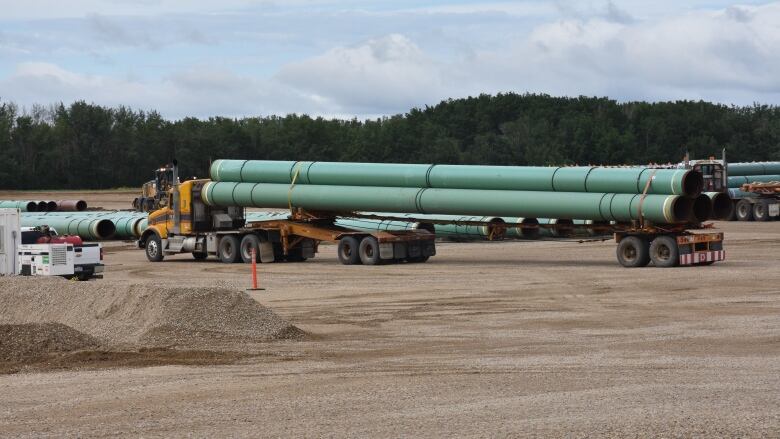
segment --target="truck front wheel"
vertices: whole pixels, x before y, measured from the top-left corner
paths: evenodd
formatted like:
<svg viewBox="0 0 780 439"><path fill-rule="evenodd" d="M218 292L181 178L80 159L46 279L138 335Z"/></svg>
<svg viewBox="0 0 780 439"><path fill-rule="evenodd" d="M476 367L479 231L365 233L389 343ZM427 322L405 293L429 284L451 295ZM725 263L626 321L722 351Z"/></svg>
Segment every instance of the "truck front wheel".
<svg viewBox="0 0 780 439"><path fill-rule="evenodd" d="M158 262L162 261L164 257L162 249L162 245L161 238L157 234L153 234L147 238L145 245L145 251L147 259L152 262Z"/></svg>

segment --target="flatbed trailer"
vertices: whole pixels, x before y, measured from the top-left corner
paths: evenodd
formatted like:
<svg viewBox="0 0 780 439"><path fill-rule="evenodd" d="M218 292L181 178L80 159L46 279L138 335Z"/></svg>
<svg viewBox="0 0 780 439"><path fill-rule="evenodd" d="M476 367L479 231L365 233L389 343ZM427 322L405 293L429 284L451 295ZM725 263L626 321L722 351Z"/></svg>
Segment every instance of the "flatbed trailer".
<svg viewBox="0 0 780 439"><path fill-rule="evenodd" d="M737 190L731 190L730 195L734 204L734 211L733 218L740 221L769 221L775 219L780 219L780 182L772 182L768 183L756 183L744 184Z"/></svg>
<svg viewBox="0 0 780 439"><path fill-rule="evenodd" d="M173 234L163 238L155 234L144 234L138 242L139 247L145 248L148 260L155 262L161 261L165 255L192 253L195 259L205 259L213 255L224 263L251 262L253 253L258 262L268 263L281 261L301 262L314 257L321 242L331 242L338 245L338 258L343 265L377 265L387 263L423 263L436 254L435 235L427 230L385 231L358 231L335 225L335 216L327 214L318 214L297 210L287 219L249 221L240 227L203 233L177 236Z"/></svg>
<svg viewBox="0 0 780 439"><path fill-rule="evenodd" d="M617 244L616 253L618 262L624 267L631 268L648 266L652 261L654 266L661 268L696 265L710 265L716 262L725 260L725 252L723 246L724 233L720 232L711 232L712 226L708 224L665 225L661 227L647 222L637 220L629 223L608 224L604 223L586 224L561 223L551 224L540 224L536 222L518 223L511 227L534 230L543 229L560 230L560 236L568 236L578 232L582 235L595 233L611 234ZM504 223L482 223L463 220L462 224L481 225L493 228L489 240L504 239L508 225ZM408 221L451 224L452 222L439 221L423 218L368 215L354 215L358 217L396 221ZM580 242L593 241L591 238Z"/></svg>

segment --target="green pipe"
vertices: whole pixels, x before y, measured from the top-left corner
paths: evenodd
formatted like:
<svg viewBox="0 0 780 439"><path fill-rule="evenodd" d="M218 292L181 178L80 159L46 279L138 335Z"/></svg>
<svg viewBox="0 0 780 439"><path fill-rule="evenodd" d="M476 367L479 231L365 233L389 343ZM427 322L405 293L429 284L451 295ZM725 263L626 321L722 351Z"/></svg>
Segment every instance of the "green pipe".
<svg viewBox="0 0 780 439"><path fill-rule="evenodd" d="M780 174L780 162L744 162L740 163L727 163L727 171L729 176L744 176L761 175Z"/></svg>
<svg viewBox="0 0 780 439"><path fill-rule="evenodd" d="M743 184L776 182L780 181L780 175L753 175L749 176L728 176L728 188L740 188Z"/></svg>
<svg viewBox="0 0 780 439"><path fill-rule="evenodd" d="M114 225L114 232L111 238L122 239L131 239L139 237L142 232L146 227L141 227L140 223L148 218L147 213L141 213L122 211L85 211L81 212L52 212L29 214L22 215L27 216L41 218L69 218L92 219L99 219L109 221Z"/></svg>
<svg viewBox="0 0 780 439"><path fill-rule="evenodd" d="M57 230L58 234L63 235L77 235L86 240L103 240L112 238L116 232L116 228L113 222L107 219L96 217L76 216L22 215L21 221L21 225L27 227L33 227L47 225Z"/></svg>
<svg viewBox="0 0 780 439"><path fill-rule="evenodd" d="M508 227L508 236L510 237L524 239L538 239L540 236L540 230L538 227L539 221L535 218L504 217L505 222L510 225L515 225L515 227ZM517 227L517 225L527 226L525 227Z"/></svg>
<svg viewBox="0 0 780 439"><path fill-rule="evenodd" d="M569 219L559 219L537 218L540 225L556 225L559 227L551 228L547 228L543 227L539 229L540 236L547 237L560 237L564 238L572 235L574 231L574 227L567 227L574 224L573 220Z"/></svg>
<svg viewBox="0 0 780 439"><path fill-rule="evenodd" d="M14 208L18 209L23 212L38 212L38 204L36 201L22 200L2 200L0 203L0 208Z"/></svg>
<svg viewBox="0 0 780 439"><path fill-rule="evenodd" d="M635 194L644 192L650 179L647 194L696 196L702 191L703 179L698 171L679 169L572 167L475 166L459 165L401 164L277 161L217 160L211 164L210 171L212 180L222 182L267 183L307 185L344 186L368 186L412 188L472 189L534 191L617 193Z"/></svg>
<svg viewBox="0 0 780 439"><path fill-rule="evenodd" d="M233 206L275 208L299 207L304 209L337 212L372 211L452 215L509 216L543 218L577 218L581 219L627 221L638 219L641 196L636 194L550 192L417 188L339 186L267 184L220 182L206 182L201 195L207 205L224 207ZM692 202L689 198L672 195L646 195L643 204L643 213L645 218L655 223L685 223L692 220Z"/></svg>
<svg viewBox="0 0 780 439"><path fill-rule="evenodd" d="M732 214L733 204L728 194L721 192L707 192L704 194L711 199L712 209L712 218L720 220L728 220Z"/></svg>

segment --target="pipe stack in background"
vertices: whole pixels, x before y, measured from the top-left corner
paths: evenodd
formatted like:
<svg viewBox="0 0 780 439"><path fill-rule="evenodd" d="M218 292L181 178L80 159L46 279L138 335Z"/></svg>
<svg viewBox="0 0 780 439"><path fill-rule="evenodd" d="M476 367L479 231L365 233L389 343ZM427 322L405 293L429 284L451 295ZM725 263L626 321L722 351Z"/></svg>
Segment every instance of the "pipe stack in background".
<svg viewBox="0 0 780 439"><path fill-rule="evenodd" d="M85 211L87 208L87 203L83 200L69 200L47 201L12 200L11 200L0 201L0 208L17 208L24 212L42 212L65 211Z"/></svg>
<svg viewBox="0 0 780 439"><path fill-rule="evenodd" d="M91 211L89 212L58 212L36 213L24 213L21 218L22 226L31 227L47 225L56 229L59 235L77 235L86 240L127 239L134 239L139 237L148 224L146 213L123 211Z"/></svg>
<svg viewBox="0 0 780 439"><path fill-rule="evenodd" d="M570 167L521 167L311 162L218 160L211 165L212 182L205 183L202 196L206 204L223 207L234 206L274 208L300 207L305 209L341 212L364 211L446 215L576 219L599 221L628 221L640 219L640 201L644 218L658 224L677 224L696 223L709 219L708 196L697 201L703 186L701 174L696 171L676 169ZM641 201L646 187L648 195Z"/></svg>
<svg viewBox="0 0 780 439"><path fill-rule="evenodd" d="M727 164L728 182L728 188L740 188L743 184L758 183L763 183L780 181L780 162L748 162L746 163L731 163Z"/></svg>

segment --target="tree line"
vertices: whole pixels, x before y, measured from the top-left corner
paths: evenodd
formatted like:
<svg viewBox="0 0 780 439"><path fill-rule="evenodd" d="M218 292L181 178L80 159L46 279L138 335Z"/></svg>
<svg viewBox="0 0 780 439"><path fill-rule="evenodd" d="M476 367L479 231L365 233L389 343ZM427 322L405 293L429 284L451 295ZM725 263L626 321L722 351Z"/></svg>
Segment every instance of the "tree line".
<svg viewBox="0 0 780 439"><path fill-rule="evenodd" d="M46 107L38 105L23 111L12 102L0 101L0 189L96 189L137 186L151 178L153 169L178 158L183 176L207 177L209 162L221 158L252 159L513 165L610 165L679 162L687 150L695 158L705 158L726 148L730 161L780 160L780 107L761 105L743 107L688 101L651 103L643 102L620 103L603 97L553 97L545 95L508 93L442 101L437 105L411 109L408 113L371 120L314 118L304 115L254 117L166 120L156 111L146 112L125 107L111 108L80 101Z"/></svg>

